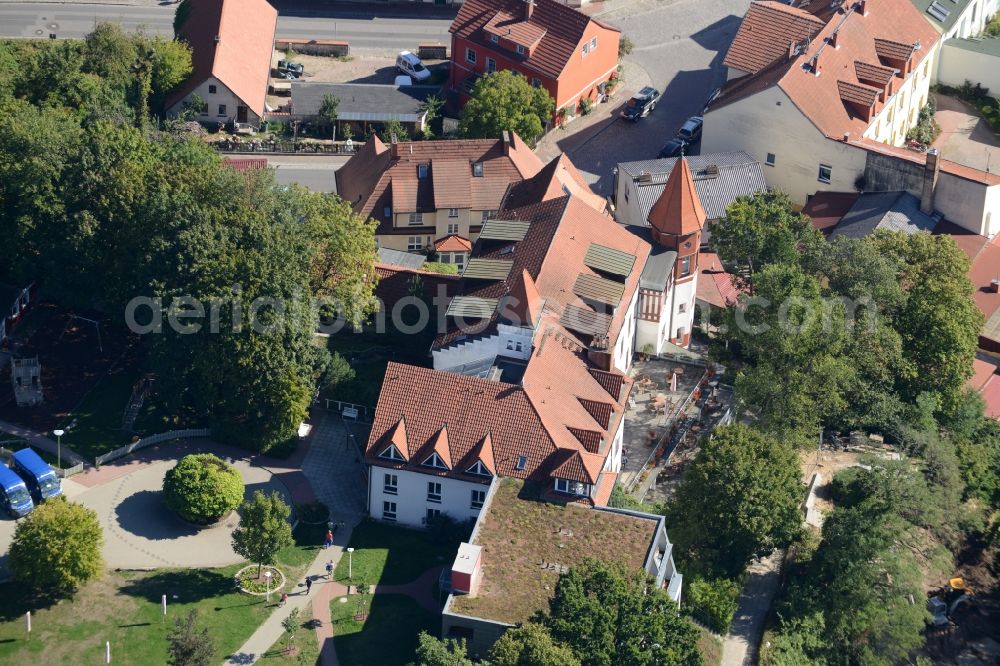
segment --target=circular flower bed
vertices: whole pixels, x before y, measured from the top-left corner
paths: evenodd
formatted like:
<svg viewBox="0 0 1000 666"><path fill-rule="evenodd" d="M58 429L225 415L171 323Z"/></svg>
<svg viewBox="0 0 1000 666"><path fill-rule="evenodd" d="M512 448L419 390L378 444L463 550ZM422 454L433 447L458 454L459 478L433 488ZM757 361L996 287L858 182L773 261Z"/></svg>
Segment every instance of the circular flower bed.
<svg viewBox="0 0 1000 666"><path fill-rule="evenodd" d="M263 567L260 571L260 577L258 577L258 565L254 564L241 569L235 576L237 585L241 591L254 595L266 595L268 590L268 583L264 572L271 572L270 593L281 589L285 583L285 577L279 569L269 566Z"/></svg>

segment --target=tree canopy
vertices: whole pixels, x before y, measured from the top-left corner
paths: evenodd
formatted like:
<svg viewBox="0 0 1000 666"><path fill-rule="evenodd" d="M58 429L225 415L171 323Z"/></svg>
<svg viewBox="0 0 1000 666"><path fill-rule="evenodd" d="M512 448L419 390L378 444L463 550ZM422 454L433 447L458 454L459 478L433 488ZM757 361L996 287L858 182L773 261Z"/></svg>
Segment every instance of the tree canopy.
<svg viewBox="0 0 1000 666"><path fill-rule="evenodd" d="M84 583L100 575L103 566L101 554L103 535L96 513L85 506L57 497L41 504L17 524L8 553L10 570L15 579L27 583L40 592L61 595L71 593Z"/></svg>
<svg viewBox="0 0 1000 666"><path fill-rule="evenodd" d="M470 99L461 111L459 127L462 135L471 138L498 138L504 130L515 132L531 146L542 133L545 123L551 119L554 111L554 100L544 88L532 86L524 76L505 70L491 73L481 78L474 84Z"/></svg>
<svg viewBox="0 0 1000 666"><path fill-rule="evenodd" d="M233 551L253 562L258 563L258 577L263 564L273 564L277 552L293 543L291 526L288 521L290 509L276 490L267 496L258 489L249 500L244 501L239 510L240 516L240 525L233 531L232 538Z"/></svg>
<svg viewBox="0 0 1000 666"><path fill-rule="evenodd" d="M198 629L197 624L197 610L193 609L188 612L184 619L177 618L167 637L168 643L168 663L172 666L207 666L212 663L215 658L216 649L214 641L206 628Z"/></svg>
<svg viewBox="0 0 1000 666"><path fill-rule="evenodd" d="M804 494L797 456L789 444L742 425L733 425L717 429L712 437L705 440L667 506L667 519L679 566L688 576L697 572L731 578L737 578L751 560L788 545L798 535L801 518L799 507Z"/></svg>
<svg viewBox="0 0 1000 666"><path fill-rule="evenodd" d="M166 473L163 486L164 500L168 507L184 519L197 524L209 524L227 515L239 505L243 498L244 486L242 476L232 465L212 454L192 454L184 457Z"/></svg>

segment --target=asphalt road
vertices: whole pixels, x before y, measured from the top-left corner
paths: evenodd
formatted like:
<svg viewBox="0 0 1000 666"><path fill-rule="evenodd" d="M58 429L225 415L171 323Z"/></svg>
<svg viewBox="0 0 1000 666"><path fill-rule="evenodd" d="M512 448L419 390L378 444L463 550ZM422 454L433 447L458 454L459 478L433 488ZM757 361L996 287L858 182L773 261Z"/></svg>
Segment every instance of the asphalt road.
<svg viewBox="0 0 1000 666"><path fill-rule="evenodd" d="M721 63L749 5L749 0L638 0L634 2L608 3L612 9L600 15L601 19L621 28L636 46L626 60L645 71L653 85L663 93L663 98L651 115L635 124L620 120L607 124L582 145L570 135L557 141L597 192L603 195L611 194L614 166L621 162L656 158L660 149L674 134L687 118L700 113L711 91L725 82L725 69ZM624 86L632 88L627 79Z"/></svg>
<svg viewBox="0 0 1000 666"><path fill-rule="evenodd" d="M96 23L102 21L120 22L128 31L142 27L148 32L171 36L175 5L153 7L89 4L6 3L0 3L0 37L29 37L44 38L54 34L58 38L79 38L91 31ZM402 48L414 48L418 42L450 42L448 31L450 18L366 17L357 14L329 12L325 17L299 16L280 16L276 33L278 37L297 39L335 39L348 41L353 48L387 51L397 51Z"/></svg>

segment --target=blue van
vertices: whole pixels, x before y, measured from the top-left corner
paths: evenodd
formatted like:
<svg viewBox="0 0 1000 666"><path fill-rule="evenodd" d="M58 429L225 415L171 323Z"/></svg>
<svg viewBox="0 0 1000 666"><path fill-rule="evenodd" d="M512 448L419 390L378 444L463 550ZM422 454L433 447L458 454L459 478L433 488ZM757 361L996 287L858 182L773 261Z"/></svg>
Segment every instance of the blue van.
<svg viewBox="0 0 1000 666"><path fill-rule="evenodd" d="M29 448L24 448L14 453L12 457L12 467L25 482L35 501L39 503L45 499L55 497L62 494L60 481L54 470L33 450Z"/></svg>
<svg viewBox="0 0 1000 666"><path fill-rule="evenodd" d="M14 518L22 517L31 512L34 507L31 497L23 480L6 466L0 465L0 505Z"/></svg>

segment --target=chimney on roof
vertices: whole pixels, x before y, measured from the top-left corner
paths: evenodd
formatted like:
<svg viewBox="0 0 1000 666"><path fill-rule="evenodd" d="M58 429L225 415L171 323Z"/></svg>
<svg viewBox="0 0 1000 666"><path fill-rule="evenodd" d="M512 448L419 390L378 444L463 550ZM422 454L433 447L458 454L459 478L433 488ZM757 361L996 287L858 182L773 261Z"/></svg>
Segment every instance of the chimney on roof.
<svg viewBox="0 0 1000 666"><path fill-rule="evenodd" d="M525 0L525 20L530 20L532 16L533 12L534 4L534 0Z"/></svg>
<svg viewBox="0 0 1000 666"><path fill-rule="evenodd" d="M869 0L859 0L855 6L857 12L863 16L867 16L868 14L867 4Z"/></svg>
<svg viewBox="0 0 1000 666"><path fill-rule="evenodd" d="M843 140L845 143L849 141L850 137L850 133L848 132L844 132L843 136Z"/></svg>
<svg viewBox="0 0 1000 666"><path fill-rule="evenodd" d="M810 72L815 76L820 76L821 70L818 60L819 56L817 52L809 61L807 66Z"/></svg>
<svg viewBox="0 0 1000 666"><path fill-rule="evenodd" d="M838 44L838 40L839 28L831 34L828 39L828 43L832 48L837 49L839 48Z"/></svg>
<svg viewBox="0 0 1000 666"><path fill-rule="evenodd" d="M511 139L510 132L505 130L502 133L501 141L503 142L504 154L509 156L511 147Z"/></svg>
<svg viewBox="0 0 1000 666"><path fill-rule="evenodd" d="M939 174L939 151L936 147L927 151L921 194L920 207L920 211L927 215L931 215L934 210L934 197Z"/></svg>

